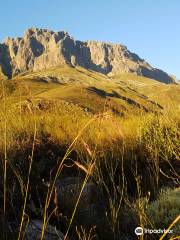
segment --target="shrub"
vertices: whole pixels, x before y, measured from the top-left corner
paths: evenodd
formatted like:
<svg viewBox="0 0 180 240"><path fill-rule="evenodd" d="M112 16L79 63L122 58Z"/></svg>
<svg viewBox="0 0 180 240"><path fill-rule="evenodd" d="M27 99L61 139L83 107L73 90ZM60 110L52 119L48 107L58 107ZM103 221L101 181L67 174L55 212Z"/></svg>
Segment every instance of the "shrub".
<svg viewBox="0 0 180 240"><path fill-rule="evenodd" d="M149 204L146 211L147 216L150 221L155 229L159 229L159 228L163 229L167 229L174 220L179 216L180 212L180 188L175 188L177 189L171 189L163 190L160 194L157 200ZM172 228L176 234L180 232L180 222L177 222Z"/></svg>

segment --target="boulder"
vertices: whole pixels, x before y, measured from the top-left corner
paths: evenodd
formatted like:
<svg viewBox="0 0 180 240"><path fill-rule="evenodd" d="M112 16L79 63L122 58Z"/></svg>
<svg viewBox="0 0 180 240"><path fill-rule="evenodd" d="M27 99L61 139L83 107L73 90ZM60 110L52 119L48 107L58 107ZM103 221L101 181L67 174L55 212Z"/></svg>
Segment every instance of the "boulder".
<svg viewBox="0 0 180 240"><path fill-rule="evenodd" d="M84 188L77 208L76 213L76 221L80 224L91 225L96 225L104 216L104 205L102 196L98 188L92 180L89 180L86 184ZM65 178L58 180L56 184L56 187L58 202L59 209L63 212L63 215L65 215L70 218L71 217L83 185L84 179L81 177L65 177Z"/></svg>
<svg viewBox="0 0 180 240"><path fill-rule="evenodd" d="M41 235L43 226L43 222L39 220L31 220L27 225L25 232L25 240L39 240L41 239ZM64 235L58 230L53 226L48 224L45 231L44 240L64 240Z"/></svg>

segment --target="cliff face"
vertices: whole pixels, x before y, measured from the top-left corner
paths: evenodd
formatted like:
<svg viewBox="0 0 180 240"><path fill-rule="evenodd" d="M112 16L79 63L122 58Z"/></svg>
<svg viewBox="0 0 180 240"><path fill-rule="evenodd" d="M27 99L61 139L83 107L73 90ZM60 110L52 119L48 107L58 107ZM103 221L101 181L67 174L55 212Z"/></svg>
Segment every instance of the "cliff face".
<svg viewBox="0 0 180 240"><path fill-rule="evenodd" d="M165 83L169 83L174 82L174 79L166 73L161 70L154 68L135 54L130 52L125 46L118 44L114 44L92 41L83 42L81 41L76 41L65 32L56 32L40 29L33 28L26 31L23 38L12 39L8 38L4 43L0 44L0 69L2 73L9 78L20 73L26 72L27 70L35 71L63 64L69 64L73 66L79 65L88 69L106 74L112 75L120 73L128 73L130 72L152 78Z"/></svg>

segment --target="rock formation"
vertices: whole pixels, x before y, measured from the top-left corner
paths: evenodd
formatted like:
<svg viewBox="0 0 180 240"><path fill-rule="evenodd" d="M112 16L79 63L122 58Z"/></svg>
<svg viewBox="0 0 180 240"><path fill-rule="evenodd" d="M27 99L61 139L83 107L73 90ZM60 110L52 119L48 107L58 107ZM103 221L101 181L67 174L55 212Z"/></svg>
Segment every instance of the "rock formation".
<svg viewBox="0 0 180 240"><path fill-rule="evenodd" d="M133 73L144 76L166 83L173 83L175 79L163 71L152 67L147 62L128 50L124 45L92 41L83 42L81 41L76 41L67 33L62 31L60 32L55 32L43 29L31 28L25 32L23 38L18 38L14 39L8 38L4 43L0 44L0 69L1 75L7 76L8 78L27 71L35 71L63 64L68 64L72 66L78 65L86 68L95 71L110 75L114 75L120 73Z"/></svg>

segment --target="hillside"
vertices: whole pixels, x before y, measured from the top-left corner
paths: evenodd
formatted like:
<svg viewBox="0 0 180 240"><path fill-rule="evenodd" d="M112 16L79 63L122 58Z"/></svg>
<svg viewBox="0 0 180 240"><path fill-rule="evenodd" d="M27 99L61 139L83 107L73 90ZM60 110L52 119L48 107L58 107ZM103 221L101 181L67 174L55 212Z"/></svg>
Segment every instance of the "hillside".
<svg viewBox="0 0 180 240"><path fill-rule="evenodd" d="M10 78L18 74L30 71L36 71L65 64L68 64L72 66L81 66L81 67L108 75L115 75L121 73L134 73L137 75L148 77L165 83L173 83L175 82L174 78L170 76L164 71L154 68L144 60L137 55L129 51L124 45L92 41L83 42L74 40L67 32L55 32L44 29L31 28L26 31L23 37L14 39L8 38L4 43L0 44L0 65L3 75Z"/></svg>
<svg viewBox="0 0 180 240"><path fill-rule="evenodd" d="M86 111L92 114L105 111L110 111L116 115L121 116L127 116L133 113L137 115L141 112L147 113L156 112L161 112L169 106L173 104L178 110L180 99L179 100L180 85L168 85L160 83L154 80L132 74L123 74L111 77L91 71L85 69L81 67L71 67L67 65L63 65L59 67L54 67L38 72L20 75L6 82L9 87L10 94L9 99L13 99L14 103L19 101L19 94L21 94L21 100L29 98L33 101L40 100L63 100L77 105Z"/></svg>

